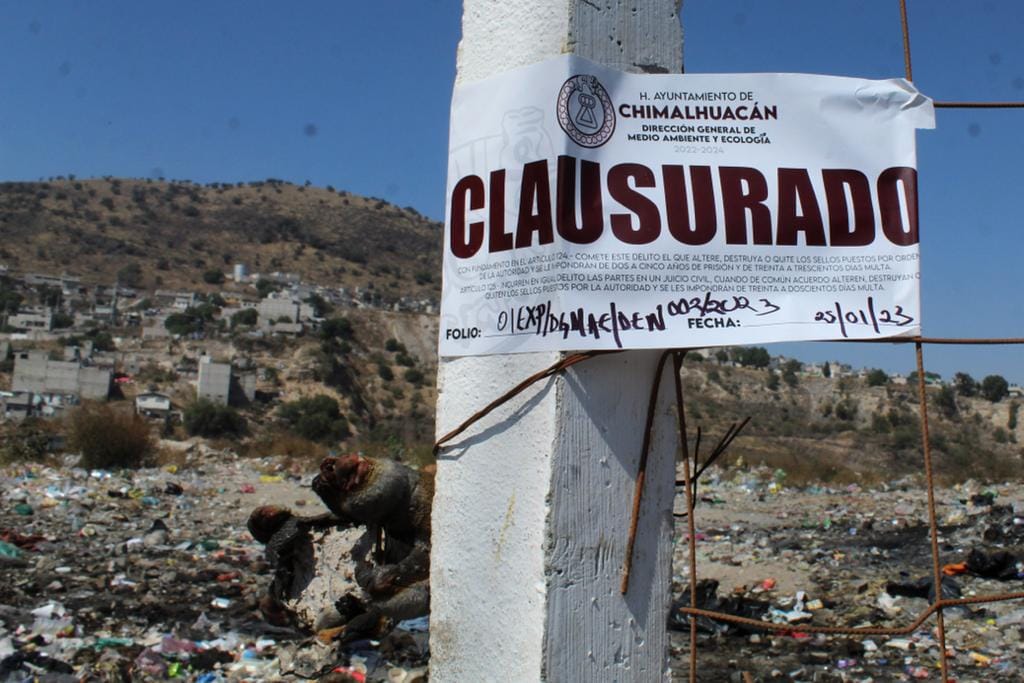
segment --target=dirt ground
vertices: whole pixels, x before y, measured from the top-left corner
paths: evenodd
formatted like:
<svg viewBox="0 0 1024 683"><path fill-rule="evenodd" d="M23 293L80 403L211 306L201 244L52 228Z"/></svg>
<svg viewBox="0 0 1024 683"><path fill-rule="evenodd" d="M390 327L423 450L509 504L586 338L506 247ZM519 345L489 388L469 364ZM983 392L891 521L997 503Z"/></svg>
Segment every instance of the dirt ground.
<svg viewBox="0 0 1024 683"><path fill-rule="evenodd" d="M703 486L696 514L699 606L740 614L753 610L759 619L788 625L785 632L748 630L700 619L697 666L699 681L742 681L745 672L754 680L849 681L940 680L938 635L934 616L914 633L892 637L817 636L800 630L807 626L853 626L906 627L927 609L933 574L925 489L902 482L879 490L807 488L795 491L772 479L740 473ZM942 585L947 599L1024 591L1024 488L1019 484L984 486L971 483L936 491L941 566L967 564L950 570ZM1019 600L945 610L946 642L951 681L1024 680L1024 603ZM673 614L673 680L689 680L689 626L686 617ZM685 518L677 523L675 590L679 604L690 605ZM710 584L701 579L719 582L710 598Z"/></svg>
<svg viewBox="0 0 1024 683"><path fill-rule="evenodd" d="M321 512L320 502L308 487L313 467L292 471L279 460L238 459L222 453L195 452L182 467L108 473L36 466L8 467L0 473L0 681L70 681L88 678L108 680L294 680L313 677L338 666L366 674L368 680L421 681L428 654L424 624L409 624L381 642L359 642L343 653L316 643L305 634L263 622L256 605L271 577L262 549L244 530L248 512L261 504L285 504L305 515ZM927 608L932 568L924 489L900 481L880 490L787 487L780 473L742 471L719 473L702 483L696 517L700 606L785 624L785 631L769 632L698 619L698 681L858 681L939 680L939 648L934 617L914 632L894 637L818 637L801 630L809 625L905 627ZM936 492L942 565L959 565L943 583L945 597L965 597L1024 590L1024 484L985 486L970 483ZM1024 681L1024 603L1020 600L948 609L945 618L952 681ZM689 621L674 610L671 615L673 680L688 681ZM679 517L675 545L674 599L689 605L686 521Z"/></svg>

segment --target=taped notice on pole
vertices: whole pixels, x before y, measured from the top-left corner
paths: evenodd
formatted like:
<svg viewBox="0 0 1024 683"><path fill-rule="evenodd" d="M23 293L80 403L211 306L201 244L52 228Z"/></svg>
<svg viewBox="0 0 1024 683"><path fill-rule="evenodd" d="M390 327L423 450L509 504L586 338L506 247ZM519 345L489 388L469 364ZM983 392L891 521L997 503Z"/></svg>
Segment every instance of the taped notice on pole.
<svg viewBox="0 0 1024 683"><path fill-rule="evenodd" d="M563 350L696 347L809 340L870 339L920 334L919 249L915 129L935 127L932 102L903 79L881 81L799 74L646 75L623 73L568 55L457 88L452 103L439 352L443 356Z"/></svg>

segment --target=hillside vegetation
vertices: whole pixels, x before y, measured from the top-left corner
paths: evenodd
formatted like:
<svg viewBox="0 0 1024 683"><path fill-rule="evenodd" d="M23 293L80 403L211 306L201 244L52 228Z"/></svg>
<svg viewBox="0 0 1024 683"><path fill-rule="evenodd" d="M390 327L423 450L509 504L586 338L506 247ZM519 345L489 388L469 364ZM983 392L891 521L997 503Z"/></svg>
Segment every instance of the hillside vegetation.
<svg viewBox="0 0 1024 683"><path fill-rule="evenodd" d="M183 288L212 292L217 286L202 277L210 269L230 271L232 264L243 263L253 272L293 272L305 281L347 287L377 287L385 301L402 296L439 299L441 225L424 217L411 208L401 208L378 199L360 197L343 191L296 185L273 179L248 183L199 185L187 182L107 178L86 180L56 179L45 182L0 183L0 230L6 239L0 249L0 263L20 272L72 273L93 282L113 284L121 273L121 285L142 288Z"/></svg>
<svg viewBox="0 0 1024 683"><path fill-rule="evenodd" d="M276 180L203 186L181 181L57 178L46 182L0 183L0 263L8 269L3 290L27 303L52 305L53 290L16 284L27 273L78 275L86 289L116 283L138 290L126 310L147 311L154 289L182 289L200 294L195 312L210 313L197 328L164 340L144 340L138 327L93 323L14 346L43 348L59 358L65 345L91 340L117 372L131 360L138 369L113 399L128 399L149 389L166 392L183 415L183 423L165 426L163 437L206 437L219 445L255 455L279 453L316 456L330 449L355 448L427 460L434 431L437 319L428 313L439 300L442 228L413 210L327 188L295 185ZM773 370L766 349L750 348L716 352L707 359L691 353L683 367L688 423L702 429L704 454L733 422L753 418L727 455L726 466L765 465L794 483L880 483L923 472L917 384L899 384L880 373L825 377L801 371L799 361L784 362ZM1015 478L1022 469L1020 399L989 395L984 381L968 391L957 384L930 387L930 429L937 475L941 481ZM259 301L261 282L231 282L223 277L239 262L258 273L291 272L306 286L368 290L374 295L326 307L298 337L286 337L254 330L255 311L221 314L225 299ZM257 399L239 407L240 419L195 403L195 369L204 354L257 374ZM47 434L25 433L7 443L34 444L50 440ZM11 360L0 358L0 389L10 387ZM394 307L390 304L412 300L425 305ZM64 322L72 324L65 301Z"/></svg>
<svg viewBox="0 0 1024 683"><path fill-rule="evenodd" d="M900 384L855 376L833 377L810 376L802 373L782 373L762 368L724 366L711 359L695 360L692 353L684 367L684 392L692 439L698 425L704 431L702 453L706 453L731 424L749 416L753 418L724 458L727 464L763 465L780 470L788 483L877 484L905 477L922 477L924 470L917 383ZM995 403L982 397L958 395L951 387L929 387L929 427L936 478L943 483L959 482L971 478L994 481L1018 478L1022 470L1024 433L1019 420L1020 400L1005 398Z"/></svg>

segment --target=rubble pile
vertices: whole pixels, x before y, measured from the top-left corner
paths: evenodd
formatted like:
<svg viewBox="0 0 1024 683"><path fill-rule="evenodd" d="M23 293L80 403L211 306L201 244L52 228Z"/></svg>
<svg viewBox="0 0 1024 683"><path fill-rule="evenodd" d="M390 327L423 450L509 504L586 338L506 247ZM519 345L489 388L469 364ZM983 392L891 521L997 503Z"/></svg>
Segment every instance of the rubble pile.
<svg viewBox="0 0 1024 683"><path fill-rule="evenodd" d="M155 680L227 681L312 679L409 682L425 680L428 635L426 618L400 623L389 636L339 645L321 643L306 630L267 623L258 606L273 573L262 546L246 532L246 517L255 504L284 503L300 509L320 505L309 488L312 474L294 473L274 459L248 460L217 452L198 454L183 466L115 472L26 465L0 471L0 681Z"/></svg>
<svg viewBox="0 0 1024 683"><path fill-rule="evenodd" d="M801 629L814 626L902 628L927 610L935 594L925 488L906 481L892 483L880 490L861 490L858 486L787 488L784 473L742 473L702 484L695 518L698 555L697 607L785 626L783 631L757 630L744 625L701 618L697 619L699 680L743 681L747 672L756 680L880 682L941 679L939 637L934 616L910 634L891 637L811 634ZM1007 484L988 487L971 482L935 492L944 599L1024 592L1024 484ZM959 682L1024 680L1024 600L1016 600L946 608L944 617L951 678ZM673 611L670 617L675 675L685 681L689 655L689 617L677 610L690 605L686 519L677 520ZM682 491L677 498L677 513L685 510Z"/></svg>

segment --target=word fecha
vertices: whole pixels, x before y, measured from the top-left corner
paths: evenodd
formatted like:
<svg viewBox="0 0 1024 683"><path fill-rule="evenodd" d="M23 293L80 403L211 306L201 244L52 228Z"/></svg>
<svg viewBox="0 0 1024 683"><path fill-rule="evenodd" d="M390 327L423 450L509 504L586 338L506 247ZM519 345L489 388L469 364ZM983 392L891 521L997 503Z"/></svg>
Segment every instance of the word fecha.
<svg viewBox="0 0 1024 683"><path fill-rule="evenodd" d="M657 204L638 189L659 189L659 179L654 170L640 163L618 163L603 174L599 163L562 155L557 158L557 172L553 188L546 159L522 165L515 230L506 230L507 169L492 170L486 183L482 176L470 174L455 182L450 196L450 254L461 259L473 257L486 245L487 254L554 243L556 232L563 241L587 245L600 239L607 224L614 238L627 245L646 245L660 238L664 226L679 243L697 247L715 239L721 214L727 245L798 246L802 234L805 246L860 247L874 243L876 236L875 208L880 216L882 236L897 247L918 244L917 199L917 172L913 167L888 167L872 179L858 169L821 169L824 203L816 192L808 168L777 168L776 214L772 216L767 178L759 169L739 166L667 165L660 166L660 189L664 196L664 222ZM610 213L606 216L601 199L604 191L630 213ZM486 210L486 220L469 221L469 214ZM713 177L716 170L721 193L716 195ZM581 220L577 222L576 197L580 197Z"/></svg>

